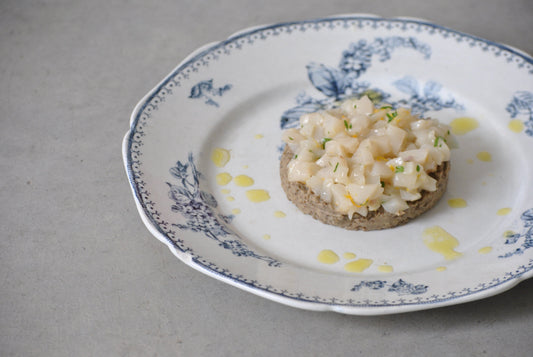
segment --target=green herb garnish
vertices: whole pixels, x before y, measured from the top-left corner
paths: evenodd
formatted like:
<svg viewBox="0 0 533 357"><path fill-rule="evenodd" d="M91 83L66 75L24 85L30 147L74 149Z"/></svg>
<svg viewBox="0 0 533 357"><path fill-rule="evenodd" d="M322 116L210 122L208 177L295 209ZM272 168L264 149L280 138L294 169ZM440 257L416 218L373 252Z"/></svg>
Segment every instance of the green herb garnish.
<svg viewBox="0 0 533 357"><path fill-rule="evenodd" d="M395 173L400 173L404 172L404 166L396 166L395 171Z"/></svg>
<svg viewBox="0 0 533 357"><path fill-rule="evenodd" d="M295 140L291 137L288 137L290 141L291 140Z"/></svg>
<svg viewBox="0 0 533 357"><path fill-rule="evenodd" d="M346 130L348 130L352 128L352 124L350 122L350 124L345 120L344 119L344 123Z"/></svg>
<svg viewBox="0 0 533 357"><path fill-rule="evenodd" d="M446 140L445 138L441 136L437 136L435 139L434 143L434 147L437 147L439 139L442 139L446 144Z"/></svg>
<svg viewBox="0 0 533 357"><path fill-rule="evenodd" d="M381 185L381 187L385 188L383 187L385 187L385 182L384 181L380 181Z"/></svg>
<svg viewBox="0 0 533 357"><path fill-rule="evenodd" d="M333 140L330 138L323 138L322 141L322 148L325 149L325 146L326 142Z"/></svg>
<svg viewBox="0 0 533 357"><path fill-rule="evenodd" d="M388 118L388 123L389 123L395 118L398 116L398 113L395 111L391 113L386 113L386 115Z"/></svg>
<svg viewBox="0 0 533 357"><path fill-rule="evenodd" d="M339 162L337 162L335 167L333 171L335 173L336 172L339 165Z"/></svg>
<svg viewBox="0 0 533 357"><path fill-rule="evenodd" d="M418 166L417 164L416 171L419 172L420 172L420 168L421 169L419 164Z"/></svg>
<svg viewBox="0 0 533 357"><path fill-rule="evenodd" d="M391 106L384 106L379 109L393 109L393 107Z"/></svg>
<svg viewBox="0 0 533 357"><path fill-rule="evenodd" d="M297 159L298 157L297 153L294 157L294 159Z"/></svg>
<svg viewBox="0 0 533 357"><path fill-rule="evenodd" d="M355 103L353 107L355 110L357 107L357 105Z"/></svg>

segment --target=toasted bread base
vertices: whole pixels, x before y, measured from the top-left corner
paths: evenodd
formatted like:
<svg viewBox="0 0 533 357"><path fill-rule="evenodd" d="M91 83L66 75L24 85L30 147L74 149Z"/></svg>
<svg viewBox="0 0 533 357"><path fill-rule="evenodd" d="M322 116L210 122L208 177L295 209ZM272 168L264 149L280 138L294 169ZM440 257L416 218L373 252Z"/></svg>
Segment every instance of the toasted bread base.
<svg viewBox="0 0 533 357"><path fill-rule="evenodd" d="M422 196L419 200L408 202L409 208L399 215L395 215L387 212L381 207L375 211L369 211L366 217L360 215L355 213L351 219L346 215L335 211L331 204L324 201L317 195L313 193L309 187L302 183L288 181L288 172L287 165L294 155L290 150L286 147L282 155L280 163L280 174L282 186L289 200L293 202L301 211L326 224L336 226L350 230L361 230L365 231L387 229L402 225L412 220L432 208L439 200L446 190L450 168L450 162L445 162L439 166L436 171L429 175L437 180L437 190L432 192L426 191L422 191Z"/></svg>

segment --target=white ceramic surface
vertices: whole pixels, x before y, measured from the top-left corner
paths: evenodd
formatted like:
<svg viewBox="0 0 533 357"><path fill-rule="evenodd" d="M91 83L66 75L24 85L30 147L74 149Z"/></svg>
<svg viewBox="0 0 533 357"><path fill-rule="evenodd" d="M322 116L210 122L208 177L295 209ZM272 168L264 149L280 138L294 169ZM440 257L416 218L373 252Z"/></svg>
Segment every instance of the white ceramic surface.
<svg viewBox="0 0 533 357"><path fill-rule="evenodd" d="M192 53L138 103L132 115L131 126L123 142L124 161L139 212L148 229L186 264L225 282L280 303L312 310L331 310L349 314L374 315L418 310L470 301L505 291L533 274L533 162L533 59L520 51L419 20L409 19L386 19L365 15L344 15L338 17L265 26L241 31L224 41L207 45ZM434 209L404 226L377 232L352 232L324 225L299 212L286 198L280 186L278 170L282 129L294 125L300 113L328 107L340 98L368 94L398 106L406 106L423 115L436 117L447 124L459 117L473 117L480 127L457 137L459 147L452 152L452 170L447 193ZM450 261L427 248L422 239L424 229L438 225L458 239L461 256ZM256 181L250 188L239 187L232 182L222 187L215 182L217 173L246 174ZM360 273L346 271L343 265L359 258L372 259L372 266ZM210 157L215 148L226 148L232 157L223 168L215 166ZM271 199L256 204L246 199L247 189L265 189ZM336 252L341 260L328 266L316 258L324 248ZM467 201L466 208L451 208L446 201L459 197ZM491 162L481 161L475 156L484 150L491 154ZM380 265L392 265L393 272L381 272ZM507 215L496 214L500 208L511 208ZM286 217L275 217L275 211L284 211ZM519 131L509 129L511 121ZM356 259L343 254L355 253Z"/></svg>

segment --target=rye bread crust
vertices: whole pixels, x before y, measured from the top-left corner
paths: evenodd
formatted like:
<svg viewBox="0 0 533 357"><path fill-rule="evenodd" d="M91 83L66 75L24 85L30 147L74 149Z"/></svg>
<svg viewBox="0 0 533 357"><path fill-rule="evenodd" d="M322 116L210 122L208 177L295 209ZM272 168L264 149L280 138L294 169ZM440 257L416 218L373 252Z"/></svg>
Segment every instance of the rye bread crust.
<svg viewBox="0 0 533 357"><path fill-rule="evenodd" d="M351 219L346 215L335 211L332 206L313 193L305 184L301 183L288 181L288 171L287 166L294 154L286 147L281 157L280 166L280 174L282 186L289 200L293 202L301 211L326 224L336 226L350 230L361 230L365 231L386 229L395 227L406 223L426 212L436 204L445 192L447 185L450 167L450 162L445 162L439 166L436 171L428 174L437 180L437 190L432 192L426 191L421 192L422 196L419 200L408 202L409 208L404 211L402 215L395 215L387 212L381 207L375 211L369 211L366 217L360 215L355 213Z"/></svg>

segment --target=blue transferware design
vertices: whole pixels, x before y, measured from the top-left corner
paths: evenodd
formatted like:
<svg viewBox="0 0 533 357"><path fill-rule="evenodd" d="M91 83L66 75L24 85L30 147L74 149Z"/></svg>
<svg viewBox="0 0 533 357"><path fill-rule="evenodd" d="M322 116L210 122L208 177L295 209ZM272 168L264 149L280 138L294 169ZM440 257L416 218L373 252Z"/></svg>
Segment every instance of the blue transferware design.
<svg viewBox="0 0 533 357"><path fill-rule="evenodd" d="M392 83L396 88L405 93L411 96L407 99L401 99L391 104L395 107L403 106L410 108L412 113L418 115L423 116L428 111L439 111L446 108L451 108L457 110L461 110L465 109L462 105L457 103L453 97L449 96L445 100L440 94L442 87L439 83L433 81L429 81L422 85L418 83L415 79L409 76L403 78Z"/></svg>
<svg viewBox="0 0 533 357"><path fill-rule="evenodd" d="M511 101L506 108L507 112L509 112L512 118L516 118L519 114L528 116L528 117L525 123L526 130L525 131L526 134L533 137L533 93L528 91L516 91Z"/></svg>
<svg viewBox="0 0 533 357"><path fill-rule="evenodd" d="M417 295L426 293L428 290L428 286L421 284L416 284L408 283L401 279L399 279L391 284L384 280L362 281L358 284L352 287L351 291L359 291L362 287L368 288L374 290L379 290L385 288L390 292L393 292L399 295Z"/></svg>
<svg viewBox="0 0 533 357"><path fill-rule="evenodd" d="M431 55L431 47L413 37L392 36L383 38L379 37L369 43L365 40L361 40L356 43L352 43L347 50L343 51L340 62L337 68L311 62L307 67L308 76L312 85L327 97L323 99L316 99L303 92L296 97L296 106L285 111L282 115L280 126L284 129L296 126L301 115L334 107L337 101L352 97L360 97L366 95L376 104L385 101L394 107L409 106L415 114L422 115L431 110L437 111L445 108L462 109L464 108L452 98L442 99L439 93L443 86L433 81L429 81L422 87L413 77L405 77L392 83L400 90L409 95L409 99L390 100L391 95L365 81L359 79L371 65L375 55L380 62L390 61L393 51L397 48L409 48L421 53L426 61Z"/></svg>
<svg viewBox="0 0 533 357"><path fill-rule="evenodd" d="M289 36L293 33L328 31L332 29L381 29L395 34L405 32L422 34L428 38L445 39L483 51L488 56L505 58L506 65L520 70L526 76L533 76L533 59L505 46L423 21L403 19L388 19L363 16L349 16L278 24L242 32L205 50L200 51L183 63L162 81L143 101L133 115L130 131L127 135L124 148L125 160L128 177L136 199L151 228L162 236L168 245L180 252L185 252L191 257L192 265L215 274L224 280L257 292L268 293L280 299L288 299L297 303L306 303L341 306L349 308L392 308L394 312L406 307L428 306L452 303L457 300L474 297L479 294L503 289L533 271L533 259L522 260L510 269L463 288L452 288L431 294L410 295L396 299L392 293L387 294L387 290L382 288L383 298L370 300L363 296L351 298L337 298L326 293L306 293L297 288L283 289L230 270L226 267L214 262L209 256L202 256L191 248L187 241L179 237L180 231L165 219L147 182L143 152L144 141L150 134L150 127L155 118L155 114L168 98L174 95L177 88L190 86L189 80L192 73L197 73L220 59L230 57L236 52L279 35ZM371 94L386 95L387 93L371 92L372 85L367 81L358 80L353 91L357 93L367 90ZM322 100L308 98L299 104L318 107ZM515 108L509 108L510 113L525 114L515 102ZM207 92L209 97L214 97Z"/></svg>
<svg viewBox="0 0 533 357"><path fill-rule="evenodd" d="M530 248L533 248L533 208L531 208L522 213L520 217L523 222L524 227L522 228L525 230L521 233L514 233L506 236L507 239L504 244L511 245L517 244L522 238L523 240L519 247L514 250L498 257L503 258L508 258L515 255L524 253L524 251Z"/></svg>
<svg viewBox="0 0 533 357"><path fill-rule="evenodd" d="M214 106L219 108L219 104L211 97L218 96L222 96L224 93L232 88L232 84L227 84L221 87L216 88L213 84L213 79L205 80L198 83L192 87L190 93L189 98L196 99L200 98L205 99L205 104Z"/></svg>
<svg viewBox="0 0 533 357"><path fill-rule="evenodd" d="M176 203L170 207L173 212L180 213L186 220L186 224L173 224L171 225L182 230L190 230L194 232L201 232L208 237L218 242L220 246L231 251L234 255L239 256L251 257L265 261L268 265L277 267L282 266L280 262L270 257L259 255L250 250L240 239L235 239L235 234L228 229L226 225L230 223L234 216L232 215L227 216L216 212L216 208L218 204L215 198L209 193L200 189L200 179L202 175L197 169L194 163L193 154L189 152L188 162L184 163L179 161L169 171L172 176L180 182L177 185L166 182L170 189L168 195Z"/></svg>

